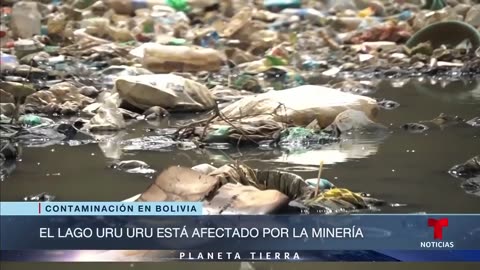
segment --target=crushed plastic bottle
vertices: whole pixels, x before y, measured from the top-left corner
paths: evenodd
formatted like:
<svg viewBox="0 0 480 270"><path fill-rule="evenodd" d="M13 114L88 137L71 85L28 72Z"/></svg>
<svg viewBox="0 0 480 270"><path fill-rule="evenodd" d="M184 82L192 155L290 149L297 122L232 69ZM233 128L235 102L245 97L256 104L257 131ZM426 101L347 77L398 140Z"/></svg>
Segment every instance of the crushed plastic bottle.
<svg viewBox="0 0 480 270"><path fill-rule="evenodd" d="M12 9L11 18L11 26L13 33L15 37L26 38L30 38L35 35L40 34L41 26L41 22L42 16L39 10L39 6L37 2L20 1L15 4Z"/></svg>

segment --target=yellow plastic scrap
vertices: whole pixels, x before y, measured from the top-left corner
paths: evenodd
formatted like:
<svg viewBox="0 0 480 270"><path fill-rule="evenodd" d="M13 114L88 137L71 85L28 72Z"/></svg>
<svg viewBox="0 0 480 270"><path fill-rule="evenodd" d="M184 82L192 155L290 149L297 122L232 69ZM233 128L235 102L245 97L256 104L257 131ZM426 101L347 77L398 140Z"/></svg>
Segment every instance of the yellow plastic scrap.
<svg viewBox="0 0 480 270"><path fill-rule="evenodd" d="M376 13L375 12L372 7L368 7L364 9L359 11L358 14L359 17L369 17Z"/></svg>
<svg viewBox="0 0 480 270"><path fill-rule="evenodd" d="M313 199L314 202L318 202L326 200L335 201L337 202L342 201L347 202L353 205L358 208L363 208L367 207L367 204L363 198L358 194L351 191L347 189L341 188L335 188L327 190L319 196Z"/></svg>

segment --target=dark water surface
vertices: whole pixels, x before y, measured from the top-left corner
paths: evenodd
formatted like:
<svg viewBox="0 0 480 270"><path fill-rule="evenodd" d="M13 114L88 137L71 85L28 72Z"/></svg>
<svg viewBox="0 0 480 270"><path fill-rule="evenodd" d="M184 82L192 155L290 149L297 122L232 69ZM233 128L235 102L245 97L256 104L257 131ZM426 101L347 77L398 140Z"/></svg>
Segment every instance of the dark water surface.
<svg viewBox="0 0 480 270"><path fill-rule="evenodd" d="M413 79L407 82L390 80L378 83L376 90L371 96L400 102L400 107L393 110L382 110L377 121L388 126L391 133L383 140L364 138L344 141L340 144L326 146L318 150L300 151L246 149L238 150L234 147L226 150L208 149L204 150L140 151L123 153L122 160L136 159L144 161L158 171L173 165L192 166L202 163L211 163L219 166L238 158L255 168L285 169L307 178L316 178L319 161L324 160L325 164L322 177L328 179L338 186L369 193L376 197L398 205L397 207L381 209L386 212L480 213L480 198L466 193L461 187L461 181L447 174L449 168L480 153L480 128L455 127L434 128L420 134L410 133L400 128L401 124L433 119L441 113L470 119L480 115L480 86L477 81L471 80L452 82L445 85L441 83L421 82ZM46 192L55 195L58 201L119 201L144 191L153 179L137 174L130 174L108 168L108 160L97 143L78 146L57 145L41 148L24 148L22 158L13 174L1 182L1 201L21 201L24 196ZM128 134L122 138L138 137L146 132L144 121L129 126ZM168 125L170 120L164 120L159 127Z"/></svg>

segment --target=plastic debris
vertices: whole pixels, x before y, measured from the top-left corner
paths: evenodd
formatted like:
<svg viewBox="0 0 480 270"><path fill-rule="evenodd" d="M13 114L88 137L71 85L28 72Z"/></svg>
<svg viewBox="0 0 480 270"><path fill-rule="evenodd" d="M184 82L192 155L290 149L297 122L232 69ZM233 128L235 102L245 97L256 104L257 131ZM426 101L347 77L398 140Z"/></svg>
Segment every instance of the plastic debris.
<svg viewBox="0 0 480 270"><path fill-rule="evenodd" d="M42 123L42 119L38 116L34 115L26 115L20 118L20 122L21 122L26 125L30 126L34 126L39 125Z"/></svg>
<svg viewBox="0 0 480 270"><path fill-rule="evenodd" d="M320 182L320 190L322 190L331 189L335 187L329 180L321 178L319 184ZM314 187L316 187L318 182L318 179L306 179L305 182L311 186Z"/></svg>
<svg viewBox="0 0 480 270"><path fill-rule="evenodd" d="M30 201L43 202L54 201L56 197L56 196L50 194L45 192L35 195L32 195L24 197L24 201Z"/></svg>
<svg viewBox="0 0 480 270"><path fill-rule="evenodd" d="M147 174L151 174L156 172L155 170L151 169L149 165L146 163L142 161L134 160L125 160L111 165L112 168L130 173Z"/></svg>
<svg viewBox="0 0 480 270"><path fill-rule="evenodd" d="M208 89L203 85L197 82L172 74L158 74L154 75L126 76L116 80L115 87L121 98L136 107L145 110L153 106L159 106L168 110L183 111L202 111L210 109L214 106L214 100L212 95Z"/></svg>
<svg viewBox="0 0 480 270"><path fill-rule="evenodd" d="M88 130L93 131L117 131L125 128L126 126L122 113L114 102L108 99L105 104L104 104L98 109L97 113L89 122L86 126Z"/></svg>

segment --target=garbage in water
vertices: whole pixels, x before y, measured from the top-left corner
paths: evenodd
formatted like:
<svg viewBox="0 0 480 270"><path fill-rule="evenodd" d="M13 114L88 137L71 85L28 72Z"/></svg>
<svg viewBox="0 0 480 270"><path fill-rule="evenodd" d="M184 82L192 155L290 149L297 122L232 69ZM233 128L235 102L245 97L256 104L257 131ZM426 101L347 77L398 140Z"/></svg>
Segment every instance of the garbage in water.
<svg viewBox="0 0 480 270"><path fill-rule="evenodd" d="M348 173L356 182L382 178L396 180L398 168L386 168L390 158L382 157L368 165L374 173L367 176L357 175L356 159L372 160L372 156L391 153L389 136L405 136L409 141L428 137L431 132L460 133L471 141L479 125L478 112L470 108L480 101L479 85L475 83L480 70L480 9L477 1L312 1L286 0L250 1L117 0L95 1L6 1L2 6L0 29L1 62L0 90L1 180L25 177L23 168L33 162L31 157L19 162L21 154L46 153L53 155L58 151L66 156L91 151L90 144L99 144L88 157L105 158L114 169L134 174L154 174L156 170L163 171L152 186L140 196L140 200L202 200L209 214L267 214L307 208L312 213L374 210L385 206L381 201L347 189L330 174L319 180L294 174L289 169L307 168L304 172L315 171L320 160L335 171ZM379 199L390 187L363 185L366 191L371 188ZM172 157L159 168L150 161L167 153ZM30 196L25 200L46 201L54 198L47 193ZM211 165L189 169L184 166L211 161ZM399 126L406 131L420 135L394 134ZM443 114L439 110L463 113L461 117ZM470 192L479 181L466 179ZM173 177L184 177L185 181L169 185ZM463 177L469 173L459 167L454 171ZM337 167L342 163L350 163L348 169ZM21 194L36 194L39 190L29 190ZM313 196L312 191L318 186L321 192ZM381 82L391 82L392 86L385 87ZM450 83L461 78L462 84ZM253 161L248 167L243 160ZM387 170L391 175L380 175Z"/></svg>
<svg viewBox="0 0 480 270"><path fill-rule="evenodd" d="M24 197L24 201L33 201L42 202L53 201L55 200L55 196L45 192L35 195L31 195Z"/></svg>
<svg viewBox="0 0 480 270"><path fill-rule="evenodd" d="M126 125L123 114L122 113L117 106L113 101L109 99L97 110L97 114L93 117L87 125L87 129L91 131L116 131L124 129Z"/></svg>
<svg viewBox="0 0 480 270"><path fill-rule="evenodd" d="M152 185L138 197L137 201L166 201L170 200L203 201L206 214L269 214L277 212L286 207L289 201L297 201L311 210L330 212L348 211L378 206L384 204L382 201L368 197L364 197L359 193L354 193L345 189L335 188L328 180L323 180L322 193L314 194L315 188L297 175L285 172L255 170L245 165L239 164L227 164L206 174L201 173L198 166L196 170L179 167L171 167L161 173ZM176 181L177 177L183 178L182 182ZM213 198L207 198L208 194L213 194Z"/></svg>
<svg viewBox="0 0 480 270"><path fill-rule="evenodd" d="M475 156L462 164L456 165L449 170L449 173L453 176L458 178L463 179L463 183L461 185L464 190L469 194L480 196L480 156Z"/></svg>
<svg viewBox="0 0 480 270"><path fill-rule="evenodd" d="M468 121L458 116L453 116L442 113L436 117L431 120L423 120L416 123L408 123L401 126L404 129L410 132L415 133L421 133L427 130L432 129L443 129L449 127L476 127L475 122L476 118L472 119Z"/></svg>
<svg viewBox="0 0 480 270"><path fill-rule="evenodd" d="M331 182L326 179L320 179L320 181L317 180L319 179L306 179L305 182L311 186L314 187L316 187L318 182L320 185L320 190L324 190L333 188L335 187Z"/></svg>
<svg viewBox="0 0 480 270"><path fill-rule="evenodd" d="M121 161L117 163L110 165L112 168L130 173L148 174L152 174L156 172L155 170L151 169L149 165L146 163L142 161L134 160L124 160L126 161Z"/></svg>
<svg viewBox="0 0 480 270"><path fill-rule="evenodd" d="M480 156L477 156L470 159L464 163L453 167L449 170L449 173L457 177L464 178L472 178L477 176L480 175Z"/></svg>

